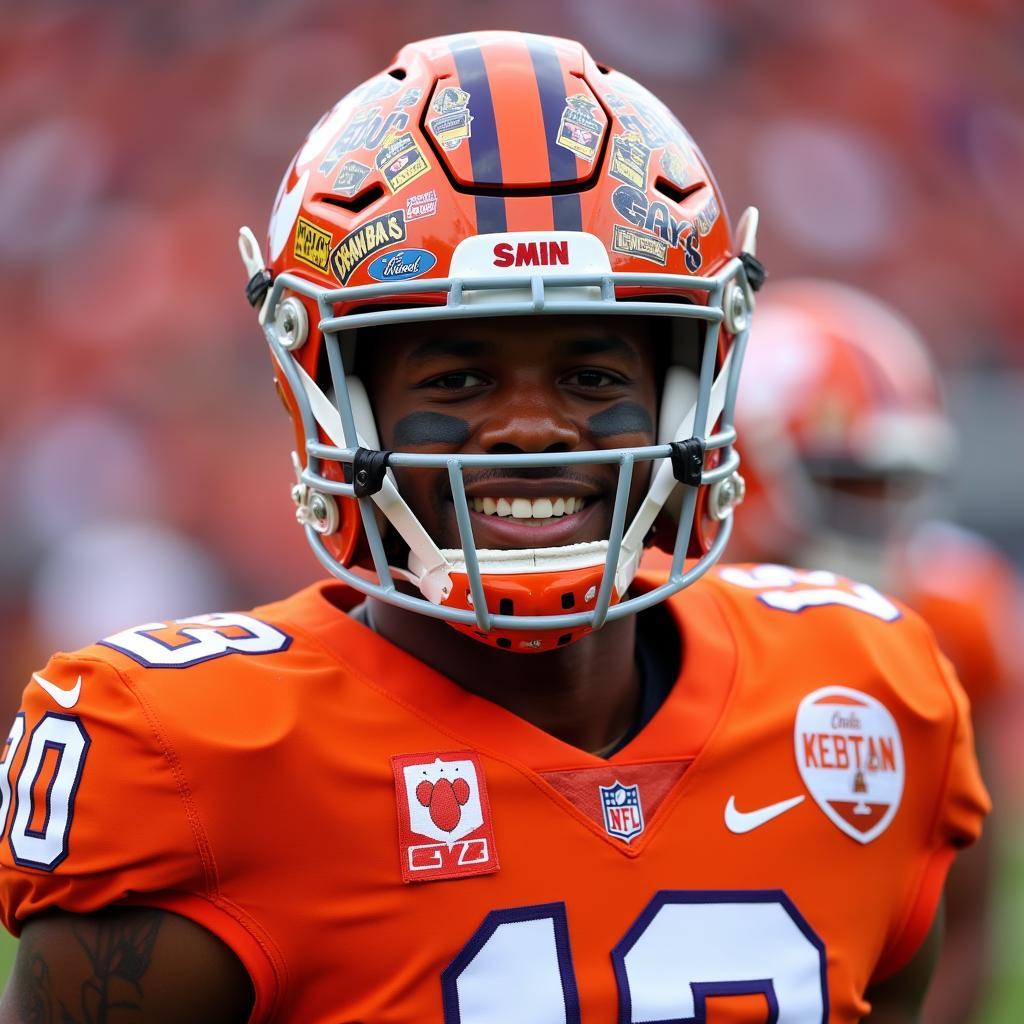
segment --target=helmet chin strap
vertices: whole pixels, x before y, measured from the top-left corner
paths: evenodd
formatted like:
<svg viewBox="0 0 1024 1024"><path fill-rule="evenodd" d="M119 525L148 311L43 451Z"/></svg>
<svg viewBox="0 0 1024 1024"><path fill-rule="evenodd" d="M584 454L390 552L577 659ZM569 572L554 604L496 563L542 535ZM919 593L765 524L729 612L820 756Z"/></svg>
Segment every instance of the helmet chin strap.
<svg viewBox="0 0 1024 1024"><path fill-rule="evenodd" d="M422 570L418 575L412 576L403 570L395 570L396 574L415 583L432 603L439 604L450 590L450 576L453 566L445 557L399 493L390 470L384 476L381 488L371 496L374 502L410 548L410 564L414 558ZM295 364L314 418L335 445L344 446L344 432L340 414L335 406L297 361ZM357 433L357 441L360 446L367 446L365 439Z"/></svg>
<svg viewBox="0 0 1024 1024"><path fill-rule="evenodd" d="M399 492L389 469L379 490L371 498L410 548L408 571L391 566L394 576L414 583L431 603L440 604L450 591L452 572L465 572L465 558L462 549L439 549ZM563 546L493 551L483 549L477 552L482 575L536 572L548 568L586 568L603 564L607 558L608 540ZM617 564L615 585L619 596L625 593L636 574L643 551L643 540L678 483L673 474L671 463L666 459L659 466L639 510L624 536ZM296 368L314 418L334 444L344 446L344 432L339 410L297 361ZM724 408L732 353L730 352L712 386L707 421L714 424ZM684 440L693 436L696 405L694 401L675 430L674 440ZM358 445L367 447L364 438L357 433Z"/></svg>
<svg viewBox="0 0 1024 1024"><path fill-rule="evenodd" d="M624 535L619 554L615 583L616 589L621 596L630 586L638 569L643 552L643 541L677 484L670 461L664 459L655 473L649 489L633 521ZM724 409L732 354L730 350L712 386L706 423L714 424ZM696 401L683 417L675 431L673 440L682 441L694 436Z"/></svg>

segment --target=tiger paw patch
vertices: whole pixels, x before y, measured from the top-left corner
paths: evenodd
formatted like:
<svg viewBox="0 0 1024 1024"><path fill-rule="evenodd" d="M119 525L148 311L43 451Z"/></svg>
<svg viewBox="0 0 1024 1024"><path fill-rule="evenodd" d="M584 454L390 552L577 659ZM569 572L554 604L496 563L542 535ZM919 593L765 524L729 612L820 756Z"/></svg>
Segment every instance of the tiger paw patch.
<svg viewBox="0 0 1024 1024"><path fill-rule="evenodd" d="M499 868L484 774L477 754L471 751L395 755L391 759L395 780L399 827L399 849L403 882L413 882L452 879L493 873Z"/></svg>

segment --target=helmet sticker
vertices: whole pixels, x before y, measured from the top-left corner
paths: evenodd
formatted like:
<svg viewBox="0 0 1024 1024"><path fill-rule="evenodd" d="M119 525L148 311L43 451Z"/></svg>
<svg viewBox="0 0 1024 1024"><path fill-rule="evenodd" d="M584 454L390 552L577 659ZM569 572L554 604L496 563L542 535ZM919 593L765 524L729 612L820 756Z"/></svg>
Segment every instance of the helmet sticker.
<svg viewBox="0 0 1024 1024"><path fill-rule="evenodd" d="M327 270L332 238L330 233L318 227L300 216L296 227L293 253L296 258L321 271Z"/></svg>
<svg viewBox="0 0 1024 1024"><path fill-rule="evenodd" d="M369 166L354 160L348 160L341 167L332 185L332 191L339 193L344 196L351 197L356 194L371 171Z"/></svg>
<svg viewBox="0 0 1024 1024"><path fill-rule="evenodd" d="M406 234L404 211L396 210L379 215L343 237L331 252L329 260L331 271L341 284L346 284L353 271L366 259L386 247L405 240Z"/></svg>
<svg viewBox="0 0 1024 1024"><path fill-rule="evenodd" d="M397 193L430 170L430 165L410 131L397 136L394 132L390 132L383 138L382 147L375 160L376 166L382 173L392 193Z"/></svg>
<svg viewBox="0 0 1024 1024"><path fill-rule="evenodd" d="M685 162L674 149L666 149L661 154L659 160L660 165L666 176L675 184L681 188L685 187L690 183L690 179Z"/></svg>
<svg viewBox="0 0 1024 1024"><path fill-rule="evenodd" d="M619 120L624 128L639 135L646 146L653 150L662 148L667 144L668 138L663 128L638 114L619 114ZM634 100L634 107L639 108Z"/></svg>
<svg viewBox="0 0 1024 1024"><path fill-rule="evenodd" d="M411 196L406 200L405 215L406 222L414 221L421 218L433 216L437 212L438 204L438 195L435 189Z"/></svg>
<svg viewBox="0 0 1024 1024"><path fill-rule="evenodd" d="M375 258L367 267L367 272L373 279L381 282L412 279L418 277L432 269L437 261L433 253L423 249L413 248L386 252Z"/></svg>
<svg viewBox="0 0 1024 1024"><path fill-rule="evenodd" d="M598 150L605 125L596 118L594 112L599 109L594 101L580 93L566 98L559 126L556 144L572 152L585 161L592 162Z"/></svg>
<svg viewBox="0 0 1024 1024"><path fill-rule="evenodd" d="M609 175L626 184L632 185L640 189L646 189L648 168L651 149L645 145L638 132L629 131L616 136L612 140L612 150L608 170Z"/></svg>
<svg viewBox="0 0 1024 1024"><path fill-rule="evenodd" d="M446 87L440 91L431 106L439 115L428 122L428 129L441 147L449 151L458 149L466 139L471 138L471 123L473 118L468 109L470 93L457 87Z"/></svg>
<svg viewBox="0 0 1024 1024"><path fill-rule="evenodd" d="M381 108L377 106L359 110L346 125L335 142L326 153L318 169L321 174L328 174L345 154L358 150L376 151L386 140L388 136L396 135L408 126L410 116L404 111L391 111L385 116L381 116Z"/></svg>
<svg viewBox="0 0 1024 1024"><path fill-rule="evenodd" d="M684 219L675 217L666 203L659 201L651 201L646 193L629 185L620 185L612 194L611 201L615 210L628 221L660 237L671 247L680 247L684 248L686 267L692 274L703 264L700 249L700 236L694 224Z"/></svg>
<svg viewBox="0 0 1024 1024"><path fill-rule="evenodd" d="M413 106L418 103L422 95L422 88L415 87L407 90L396 102L396 108L408 107Z"/></svg>
<svg viewBox="0 0 1024 1024"><path fill-rule="evenodd" d="M699 235L703 237L708 235L719 216L720 211L716 197L712 194L705 204L697 214L695 220Z"/></svg>
<svg viewBox="0 0 1024 1024"><path fill-rule="evenodd" d="M665 267L667 261L668 245L665 241L652 235L617 224L613 225L612 249L623 254L638 257Z"/></svg>

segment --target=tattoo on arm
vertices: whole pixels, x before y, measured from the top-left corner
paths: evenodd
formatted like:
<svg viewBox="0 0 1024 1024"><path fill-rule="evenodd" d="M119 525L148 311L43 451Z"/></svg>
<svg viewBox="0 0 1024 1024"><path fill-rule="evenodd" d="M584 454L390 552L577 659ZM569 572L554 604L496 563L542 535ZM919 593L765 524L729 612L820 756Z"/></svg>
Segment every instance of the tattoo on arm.
<svg viewBox="0 0 1024 1024"><path fill-rule="evenodd" d="M114 1014L119 1021L133 1019L124 1015L133 1012L141 1013L143 1008L143 979L150 965L156 940L163 918L161 913L136 911L130 914L113 913L107 918L71 925L75 940L88 959L91 973L81 985L78 1007L70 1007L60 998L53 1002L50 968L43 956L34 951L30 963L31 983L24 988L21 1009L26 1024L109 1024Z"/></svg>
<svg viewBox="0 0 1024 1024"><path fill-rule="evenodd" d="M53 1018L49 968L44 958L37 953L33 953L29 965L30 980L20 991L19 1009L20 1015L26 1024L51 1024Z"/></svg>

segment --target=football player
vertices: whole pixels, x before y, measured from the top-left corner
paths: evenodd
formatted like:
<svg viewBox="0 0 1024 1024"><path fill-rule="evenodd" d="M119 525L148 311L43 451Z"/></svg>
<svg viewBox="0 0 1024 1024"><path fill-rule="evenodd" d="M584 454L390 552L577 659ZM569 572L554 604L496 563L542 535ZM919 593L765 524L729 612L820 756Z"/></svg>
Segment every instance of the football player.
<svg viewBox="0 0 1024 1024"><path fill-rule="evenodd" d="M880 301L856 289L833 282L811 279L776 283L760 306L745 364L739 419L747 502L730 547L730 555L767 561L823 566L872 583L899 596L924 617L954 665L971 701L976 734L982 739L991 728L1001 696L1024 676L1024 666L1010 638L1019 635L1024 613L1021 583L1011 563L986 540L936 517L943 478L956 461L958 445L945 407L940 380L924 342L908 323ZM951 1024L974 1019L988 964L987 914L991 864L991 828L982 840L954 864L947 889L945 940L923 1019L931 1024Z"/></svg>
<svg viewBox="0 0 1024 1024"><path fill-rule="evenodd" d="M416 43L324 115L289 166L275 202L265 249L242 231L249 293L271 351L280 396L294 425L297 517L329 580L263 608L127 627L77 654L56 656L29 680L0 771L5 829L0 901L5 924L23 938L1 1019L99 1019L114 1010L143 1021L284 1021L305 1024L577 1024L582 1021L727 1020L805 1022L914 1019L928 975L943 878L956 849L975 839L986 807L962 692L919 618L875 590L830 573L747 566L715 570L740 492L732 420L743 350L762 269L755 255L753 210L732 228L708 165L677 119L648 91L564 39L483 31ZM672 552L667 574L637 574L645 545Z"/></svg>

